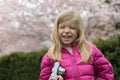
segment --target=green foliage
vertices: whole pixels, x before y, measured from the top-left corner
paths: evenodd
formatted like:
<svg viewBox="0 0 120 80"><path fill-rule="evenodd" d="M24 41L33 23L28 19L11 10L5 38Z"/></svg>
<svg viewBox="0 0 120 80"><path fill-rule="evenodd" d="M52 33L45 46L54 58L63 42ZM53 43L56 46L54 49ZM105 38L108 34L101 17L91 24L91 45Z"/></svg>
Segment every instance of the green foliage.
<svg viewBox="0 0 120 80"><path fill-rule="evenodd" d="M111 0L105 0L105 4L106 3L110 4Z"/></svg>
<svg viewBox="0 0 120 80"><path fill-rule="evenodd" d="M120 22L116 22L118 23L115 23L115 27L116 29L120 29Z"/></svg>
<svg viewBox="0 0 120 80"><path fill-rule="evenodd" d="M1 56L0 59L0 80L38 80L38 78L40 71L40 62L45 52L46 54L47 50L43 50L39 52L38 52L22 53L24 52L15 52L9 55L5 56Z"/></svg>
<svg viewBox="0 0 120 80"><path fill-rule="evenodd" d="M113 65L115 76L115 80L120 80L120 75L119 77L120 71L120 35L116 36L115 36L107 40L103 40L99 39L99 40L94 42L95 45L96 43L96 45L103 53L106 57L111 63Z"/></svg>

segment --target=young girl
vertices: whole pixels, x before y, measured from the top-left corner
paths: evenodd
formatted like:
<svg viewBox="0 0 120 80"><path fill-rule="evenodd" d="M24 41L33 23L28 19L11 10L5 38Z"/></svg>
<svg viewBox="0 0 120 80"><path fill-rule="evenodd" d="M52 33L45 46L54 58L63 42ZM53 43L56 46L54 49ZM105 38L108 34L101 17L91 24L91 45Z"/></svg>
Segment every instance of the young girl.
<svg viewBox="0 0 120 80"><path fill-rule="evenodd" d="M49 80L50 76L52 72L52 67L53 67L55 62L58 61L59 61L61 66L66 70L64 75L62 76L58 75L56 78L59 78L59 80L94 80L95 78L94 76L96 75L96 80L113 80L114 78L114 74L113 69L111 64L104 56L98 48L94 45L89 43L85 40L83 28L83 23L79 13L78 13L74 11L64 11L58 16L56 20L54 29L52 34L52 38L53 44L51 48L49 50L44 56L41 63L41 72L39 78L39 80ZM56 80L58 79L54 79Z"/></svg>

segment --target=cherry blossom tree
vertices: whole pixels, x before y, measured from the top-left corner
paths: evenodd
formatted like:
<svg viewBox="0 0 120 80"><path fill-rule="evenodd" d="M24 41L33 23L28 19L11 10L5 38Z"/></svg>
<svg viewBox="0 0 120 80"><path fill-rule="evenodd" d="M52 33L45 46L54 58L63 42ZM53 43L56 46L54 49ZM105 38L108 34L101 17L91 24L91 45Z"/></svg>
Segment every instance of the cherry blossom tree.
<svg viewBox="0 0 120 80"><path fill-rule="evenodd" d="M120 28L118 28L116 29L115 25L116 23L120 23L120 1L118 0L109 0L109 3L106 3L106 0L90 0L92 1L86 0L0 0L0 46L0 55L5 54L7 54L14 51L25 51L23 52L36 51L41 50L41 49L50 47L51 44L50 37L51 32L54 26L54 22L57 15L62 11L68 9L73 9L79 11L82 18L83 18L85 31L86 35L85 35L87 39L92 41L97 39L99 38L106 39L110 37L120 33Z"/></svg>

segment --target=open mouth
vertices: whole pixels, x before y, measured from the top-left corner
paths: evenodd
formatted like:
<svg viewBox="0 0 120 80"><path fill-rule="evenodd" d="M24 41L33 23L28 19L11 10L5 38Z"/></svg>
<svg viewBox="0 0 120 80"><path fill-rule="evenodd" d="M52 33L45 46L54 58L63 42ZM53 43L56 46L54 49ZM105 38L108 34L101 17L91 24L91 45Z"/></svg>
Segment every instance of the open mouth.
<svg viewBox="0 0 120 80"><path fill-rule="evenodd" d="M72 38L73 37L69 35L65 35L61 37L63 37L63 39L68 40Z"/></svg>

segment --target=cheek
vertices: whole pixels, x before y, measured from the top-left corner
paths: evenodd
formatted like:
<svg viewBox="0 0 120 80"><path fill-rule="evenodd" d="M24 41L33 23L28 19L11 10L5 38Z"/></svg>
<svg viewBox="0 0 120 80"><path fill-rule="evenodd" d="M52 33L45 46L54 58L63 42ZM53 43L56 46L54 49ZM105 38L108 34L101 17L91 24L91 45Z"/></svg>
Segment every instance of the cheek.
<svg viewBox="0 0 120 80"><path fill-rule="evenodd" d="M79 36L77 32L75 32L74 35L74 39L77 39L78 37Z"/></svg>
<svg viewBox="0 0 120 80"><path fill-rule="evenodd" d="M60 30L58 30L58 36L60 37L62 33L62 31Z"/></svg>
<svg viewBox="0 0 120 80"><path fill-rule="evenodd" d="M77 31L75 31L71 32L75 35L73 36L78 36L78 35Z"/></svg>
<svg viewBox="0 0 120 80"><path fill-rule="evenodd" d="M58 34L62 33L60 32L62 31L58 30Z"/></svg>

